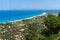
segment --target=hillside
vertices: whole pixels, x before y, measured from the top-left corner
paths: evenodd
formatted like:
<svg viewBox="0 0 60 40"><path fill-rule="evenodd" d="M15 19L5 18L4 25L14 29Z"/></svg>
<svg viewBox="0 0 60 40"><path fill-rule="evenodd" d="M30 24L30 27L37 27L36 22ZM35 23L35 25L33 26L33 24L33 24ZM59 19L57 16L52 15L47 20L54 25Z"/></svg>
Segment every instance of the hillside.
<svg viewBox="0 0 60 40"><path fill-rule="evenodd" d="M0 39L6 40L4 39L9 40L60 40L60 13L56 16L57 15L53 15L51 12L46 15L38 16L28 19L24 19L19 21L13 22L4 23L0 23Z"/></svg>

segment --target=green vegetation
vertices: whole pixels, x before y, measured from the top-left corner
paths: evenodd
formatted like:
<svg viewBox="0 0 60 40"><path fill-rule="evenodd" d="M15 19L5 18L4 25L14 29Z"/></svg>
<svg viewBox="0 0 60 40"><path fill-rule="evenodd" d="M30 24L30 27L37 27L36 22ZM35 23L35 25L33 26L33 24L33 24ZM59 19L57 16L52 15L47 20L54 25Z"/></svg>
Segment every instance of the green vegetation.
<svg viewBox="0 0 60 40"><path fill-rule="evenodd" d="M50 14L49 13L45 19L45 22L44 23L47 28L47 30L44 30L44 35L46 33L47 37L48 36L51 34L55 34L59 32L60 28L60 20L58 19L59 18L54 15ZM46 31L47 32L45 32L45 31Z"/></svg>

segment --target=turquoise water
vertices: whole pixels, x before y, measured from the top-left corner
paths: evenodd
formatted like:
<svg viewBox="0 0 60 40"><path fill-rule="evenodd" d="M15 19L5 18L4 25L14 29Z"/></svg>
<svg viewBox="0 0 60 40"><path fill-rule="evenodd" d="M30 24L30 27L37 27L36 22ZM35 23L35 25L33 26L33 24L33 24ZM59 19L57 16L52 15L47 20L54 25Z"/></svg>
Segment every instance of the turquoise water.
<svg viewBox="0 0 60 40"><path fill-rule="evenodd" d="M0 23L5 22L13 21L26 18L32 17L38 15L42 14L44 12L56 12L58 11L53 11L49 10L51 11L45 10L0 10Z"/></svg>

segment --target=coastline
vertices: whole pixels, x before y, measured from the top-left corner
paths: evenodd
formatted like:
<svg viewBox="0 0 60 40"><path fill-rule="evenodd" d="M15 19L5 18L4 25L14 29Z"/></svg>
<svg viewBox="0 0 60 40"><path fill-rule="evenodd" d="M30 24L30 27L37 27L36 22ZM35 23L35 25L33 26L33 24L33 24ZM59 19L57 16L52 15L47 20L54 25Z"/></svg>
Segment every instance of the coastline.
<svg viewBox="0 0 60 40"><path fill-rule="evenodd" d="M47 14L48 13L44 12L43 13L38 15L27 18L20 19L11 21L5 22L0 22L1 23L8 23L20 21L30 19L34 18L38 16L42 16Z"/></svg>

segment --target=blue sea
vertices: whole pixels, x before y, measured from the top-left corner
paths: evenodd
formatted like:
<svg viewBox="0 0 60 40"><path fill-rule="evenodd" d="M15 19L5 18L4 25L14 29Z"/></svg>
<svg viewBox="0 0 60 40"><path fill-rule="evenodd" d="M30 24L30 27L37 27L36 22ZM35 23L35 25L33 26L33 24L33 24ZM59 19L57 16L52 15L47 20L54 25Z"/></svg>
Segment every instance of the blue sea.
<svg viewBox="0 0 60 40"><path fill-rule="evenodd" d="M0 10L0 23L13 21L21 19L23 19L31 17L42 14L44 12L56 12L58 11L53 11L49 10L51 11L43 10Z"/></svg>

